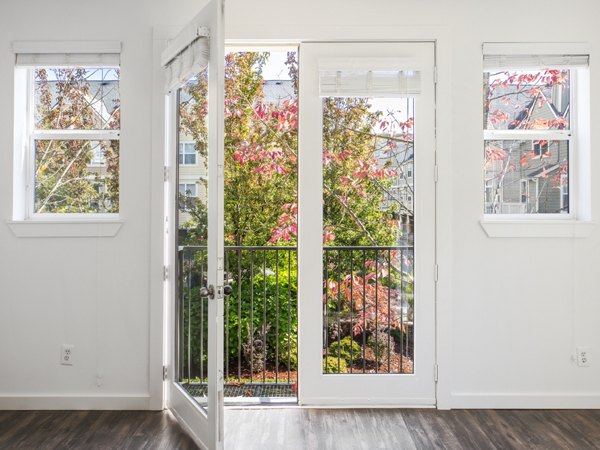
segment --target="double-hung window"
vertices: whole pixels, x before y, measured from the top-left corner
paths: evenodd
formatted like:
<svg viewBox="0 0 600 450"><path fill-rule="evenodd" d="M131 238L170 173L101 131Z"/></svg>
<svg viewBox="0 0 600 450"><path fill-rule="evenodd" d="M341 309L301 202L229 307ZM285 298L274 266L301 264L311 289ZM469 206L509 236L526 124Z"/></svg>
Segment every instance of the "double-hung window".
<svg viewBox="0 0 600 450"><path fill-rule="evenodd" d="M15 215L17 219L60 219L114 215L119 212L120 94L119 43L55 43L48 48L41 43L13 43L16 55L15 86L15 101L17 150L22 149L22 172L16 174ZM59 51L70 47L74 50L67 52Z"/></svg>
<svg viewBox="0 0 600 450"><path fill-rule="evenodd" d="M484 46L483 100L485 215L490 216L541 218L576 218L575 196L571 195L577 184L577 171L573 168L581 150L577 138L577 124L583 113L576 96L583 73L588 68L588 56L584 54L528 54L522 45L515 54L501 52L493 44Z"/></svg>

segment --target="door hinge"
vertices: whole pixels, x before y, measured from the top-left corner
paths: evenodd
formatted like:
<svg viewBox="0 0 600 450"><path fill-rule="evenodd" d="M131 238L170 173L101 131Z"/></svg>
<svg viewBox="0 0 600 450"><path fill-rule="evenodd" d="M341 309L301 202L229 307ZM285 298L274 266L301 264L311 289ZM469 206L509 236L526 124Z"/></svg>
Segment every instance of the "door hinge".
<svg viewBox="0 0 600 450"><path fill-rule="evenodd" d="M164 182L167 182L169 178L169 170L168 166L164 166L163 169L163 174Z"/></svg>
<svg viewBox="0 0 600 450"><path fill-rule="evenodd" d="M438 376L439 368L438 364L435 364L434 367L434 381L437 382L438 382Z"/></svg>
<svg viewBox="0 0 600 450"><path fill-rule="evenodd" d="M438 178L439 174L438 165L434 165L434 182L436 183L438 182Z"/></svg>
<svg viewBox="0 0 600 450"><path fill-rule="evenodd" d="M162 373L163 381L167 380L168 374L168 368L167 366L163 366L162 369Z"/></svg>
<svg viewBox="0 0 600 450"><path fill-rule="evenodd" d="M166 265L164 266L163 267L163 281L166 281L168 278L169 273L168 268Z"/></svg>
<svg viewBox="0 0 600 450"><path fill-rule="evenodd" d="M438 264L435 264L434 267L434 280L437 284L439 277L439 268Z"/></svg>

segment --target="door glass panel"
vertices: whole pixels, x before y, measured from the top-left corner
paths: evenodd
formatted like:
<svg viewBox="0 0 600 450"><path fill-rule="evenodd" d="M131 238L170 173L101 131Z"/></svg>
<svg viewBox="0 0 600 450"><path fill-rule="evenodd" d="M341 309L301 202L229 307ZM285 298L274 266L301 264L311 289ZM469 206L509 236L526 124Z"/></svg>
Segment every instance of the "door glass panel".
<svg viewBox="0 0 600 450"><path fill-rule="evenodd" d="M362 92L356 96L325 96L322 100L323 128L323 239L324 274L323 313L323 374L413 374L414 316L413 312L414 260L414 96L364 96ZM348 86L360 85L360 74L352 74L357 82Z"/></svg>
<svg viewBox="0 0 600 450"><path fill-rule="evenodd" d="M178 281L177 336L178 340L177 379L180 384L198 403L206 411L207 406L208 368L208 296L201 296L200 289L207 286L208 264L207 244L208 236L208 95L208 78L206 70L186 82L178 91L178 178L177 182L178 214Z"/></svg>

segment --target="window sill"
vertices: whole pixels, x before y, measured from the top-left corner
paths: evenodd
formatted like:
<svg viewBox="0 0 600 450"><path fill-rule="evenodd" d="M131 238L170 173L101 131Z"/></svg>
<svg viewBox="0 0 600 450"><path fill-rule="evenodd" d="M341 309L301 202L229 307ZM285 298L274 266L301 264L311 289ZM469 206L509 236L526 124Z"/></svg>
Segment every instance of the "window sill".
<svg viewBox="0 0 600 450"><path fill-rule="evenodd" d="M573 238L586 238L591 235L597 223L590 221L560 220L496 220L482 219L479 223L489 238L507 238L511 237L526 238L552 238L556 237Z"/></svg>
<svg viewBox="0 0 600 450"><path fill-rule="evenodd" d="M117 235L124 221L116 220L71 220L67 221L45 220L23 220L21 221L7 221L8 226L16 237L26 238L45 237L113 237Z"/></svg>

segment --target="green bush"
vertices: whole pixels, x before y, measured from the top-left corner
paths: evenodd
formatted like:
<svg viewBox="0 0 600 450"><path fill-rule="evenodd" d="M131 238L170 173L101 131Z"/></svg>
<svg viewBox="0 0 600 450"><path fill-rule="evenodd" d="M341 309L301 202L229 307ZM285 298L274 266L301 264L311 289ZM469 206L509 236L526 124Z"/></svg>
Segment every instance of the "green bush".
<svg viewBox="0 0 600 450"><path fill-rule="evenodd" d="M329 347L329 355L337 358L338 356L342 359L349 365L350 365L360 359L362 355L362 349L360 345L349 336L345 336L342 340L333 342Z"/></svg>
<svg viewBox="0 0 600 450"><path fill-rule="evenodd" d="M251 364L255 373L266 353L267 368L273 371L277 354L281 370L288 367L288 325L290 334L289 368L294 371L297 367L297 267L294 253L291 253L292 261L288 261L287 251L280 251L278 276L275 275L277 264L273 251L266 252L266 261L258 251L250 261L249 252L244 251L240 256L241 286L237 279L230 279L229 283L232 287L232 294L224 300L225 337L226 363L230 361L229 374L237 376L238 351L242 350L242 371L247 370ZM200 270L194 268L193 288L188 289L186 280L183 291L183 312L184 338L182 343L184 352L183 361L187 375L188 325L191 321L191 342L192 375L199 376L200 365L204 364L206 374L207 328L208 299L199 297L199 285L203 284L200 278ZM229 256L228 267L231 273L237 275L238 255L232 252ZM204 329L203 349L204 355L200 354L201 339L201 323ZM264 337L267 346L261 345ZM288 266L291 272L288 277ZM242 300L238 304L238 296ZM266 276L262 276L265 269Z"/></svg>
<svg viewBox="0 0 600 450"><path fill-rule="evenodd" d="M330 374L347 373L347 365L345 360L343 359L331 356L327 356L329 357L323 359L323 373Z"/></svg>

